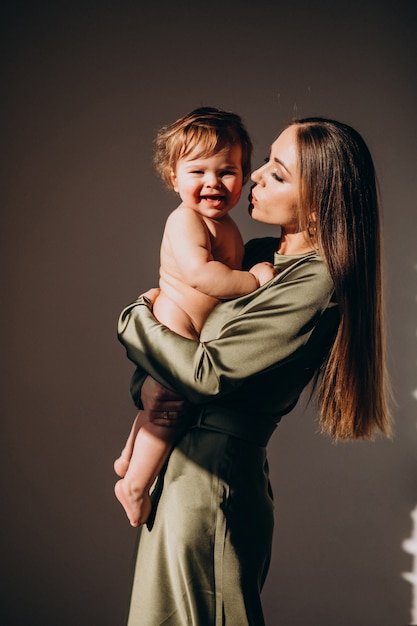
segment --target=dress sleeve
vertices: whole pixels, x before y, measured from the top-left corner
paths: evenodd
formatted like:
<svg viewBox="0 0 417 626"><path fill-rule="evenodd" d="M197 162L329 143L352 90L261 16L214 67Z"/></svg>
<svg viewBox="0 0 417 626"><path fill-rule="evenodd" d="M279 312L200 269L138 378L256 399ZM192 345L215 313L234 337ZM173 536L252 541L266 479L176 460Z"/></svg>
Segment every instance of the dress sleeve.
<svg viewBox="0 0 417 626"><path fill-rule="evenodd" d="M230 314L218 328L214 337L208 337L204 327L199 342L175 334L156 320L152 314L149 301L142 296L123 310L119 318L118 331L119 339L126 349L128 358L161 383L183 394L192 402L198 404L235 390L246 379L271 368L279 367L289 360L294 359L307 342L323 312L329 306L333 293L333 286L323 263L319 261L301 264L283 273L255 292L233 301L229 307Z"/></svg>

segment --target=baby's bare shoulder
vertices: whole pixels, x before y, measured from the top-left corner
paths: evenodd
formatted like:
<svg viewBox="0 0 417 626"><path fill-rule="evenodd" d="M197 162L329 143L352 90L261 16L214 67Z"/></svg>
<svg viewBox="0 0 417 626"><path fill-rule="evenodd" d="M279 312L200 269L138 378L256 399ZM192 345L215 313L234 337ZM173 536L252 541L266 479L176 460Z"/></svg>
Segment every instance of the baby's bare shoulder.
<svg viewBox="0 0 417 626"><path fill-rule="evenodd" d="M183 204L181 204L175 209L171 212L167 219L167 223L170 222L185 221L200 222L204 223L203 217L195 210Z"/></svg>

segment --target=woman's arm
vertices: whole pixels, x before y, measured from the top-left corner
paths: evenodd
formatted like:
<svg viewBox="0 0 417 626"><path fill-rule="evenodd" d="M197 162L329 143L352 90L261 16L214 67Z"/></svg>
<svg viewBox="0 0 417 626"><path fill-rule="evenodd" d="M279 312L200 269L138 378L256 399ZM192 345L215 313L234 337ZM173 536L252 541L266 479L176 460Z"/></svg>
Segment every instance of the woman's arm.
<svg viewBox="0 0 417 626"><path fill-rule="evenodd" d="M193 403L201 403L210 398L221 396L240 386L244 380L269 368L278 367L288 360L292 360L307 342L322 312L329 306L333 293L333 286L324 263L317 258L306 257L285 270L266 287L251 295L220 305L227 308L227 318L216 332L216 336L208 338L204 328L199 342L181 337L159 323L151 313L149 300L142 297L124 309L120 317L118 329L120 342L126 347L128 358L145 369L150 375L162 384L183 394ZM219 315L216 309L213 315Z"/></svg>

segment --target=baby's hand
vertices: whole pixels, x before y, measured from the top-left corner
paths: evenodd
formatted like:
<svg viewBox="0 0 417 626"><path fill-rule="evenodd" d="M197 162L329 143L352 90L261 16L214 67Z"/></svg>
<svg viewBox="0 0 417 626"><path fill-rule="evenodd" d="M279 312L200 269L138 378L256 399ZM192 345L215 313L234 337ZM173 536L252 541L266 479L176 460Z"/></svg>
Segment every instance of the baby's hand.
<svg viewBox="0 0 417 626"><path fill-rule="evenodd" d="M261 286L268 282L278 274L278 273L272 264L268 262L262 262L256 264L249 270L257 279L259 283L259 286Z"/></svg>

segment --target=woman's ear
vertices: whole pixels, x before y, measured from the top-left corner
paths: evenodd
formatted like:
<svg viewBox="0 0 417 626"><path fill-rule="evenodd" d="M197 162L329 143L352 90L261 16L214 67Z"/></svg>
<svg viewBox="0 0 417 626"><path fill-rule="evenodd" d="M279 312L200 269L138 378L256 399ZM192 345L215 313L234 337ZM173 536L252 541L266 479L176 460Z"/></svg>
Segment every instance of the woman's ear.
<svg viewBox="0 0 417 626"><path fill-rule="evenodd" d="M176 172L171 167L170 174L170 181L174 191L178 193L177 179Z"/></svg>

